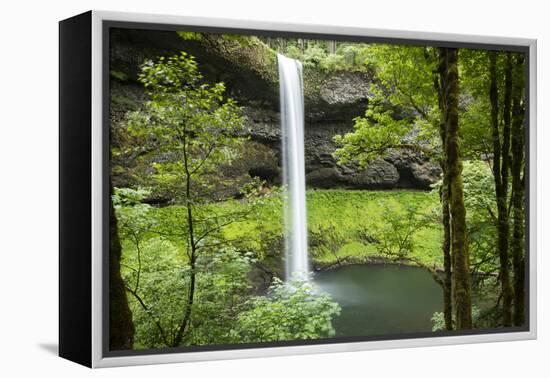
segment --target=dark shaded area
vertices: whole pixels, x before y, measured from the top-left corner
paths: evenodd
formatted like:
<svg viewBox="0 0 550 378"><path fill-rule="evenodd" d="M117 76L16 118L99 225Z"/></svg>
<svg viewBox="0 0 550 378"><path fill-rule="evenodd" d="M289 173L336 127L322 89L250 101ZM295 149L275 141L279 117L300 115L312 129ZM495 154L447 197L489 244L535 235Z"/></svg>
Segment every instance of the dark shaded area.
<svg viewBox="0 0 550 378"><path fill-rule="evenodd" d="M109 350L117 350L132 349L134 337L134 328L132 320L132 314L128 304L126 288L120 272L121 248L120 241L118 235L117 219L111 200L110 205L109 228L109 329Z"/></svg>
<svg viewBox="0 0 550 378"><path fill-rule="evenodd" d="M91 311L91 225L92 219L91 206L91 24L91 11L59 22L59 209L59 356L86 366L91 367Z"/></svg>

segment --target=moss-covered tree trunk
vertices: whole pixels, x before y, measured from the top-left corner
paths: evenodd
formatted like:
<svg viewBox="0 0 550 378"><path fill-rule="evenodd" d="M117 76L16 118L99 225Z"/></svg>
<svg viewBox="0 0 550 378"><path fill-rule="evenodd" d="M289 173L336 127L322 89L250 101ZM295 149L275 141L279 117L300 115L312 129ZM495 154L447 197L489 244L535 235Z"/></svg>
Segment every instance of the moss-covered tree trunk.
<svg viewBox="0 0 550 378"><path fill-rule="evenodd" d="M514 303L513 324L516 326L523 326L525 318L525 267L524 254L525 250L524 231L524 177L522 177L522 171L524 171L524 116L525 111L524 104L524 55L518 52L514 57L512 100L512 123L511 142L512 162L511 166L512 184L512 215L513 225L511 245L511 249L514 277Z"/></svg>
<svg viewBox="0 0 550 378"><path fill-rule="evenodd" d="M509 231L508 201L510 144L510 127L512 80L512 66L511 53L506 54L504 96L502 138L501 142L499 123L499 101L497 79L497 52L490 52L490 88L491 116L493 147L493 175L494 179L497 205L497 219L499 268L502 302L502 320L504 326L512 326L512 318L513 289L510 281L509 258Z"/></svg>
<svg viewBox="0 0 550 378"><path fill-rule="evenodd" d="M131 311L128 305L126 290L120 271L121 247L118 235L117 220L112 202L110 200L110 225L109 229L110 247L109 272L109 344L110 350L125 350L133 348L134 330ZM110 191L112 195L112 186Z"/></svg>
<svg viewBox="0 0 550 378"><path fill-rule="evenodd" d="M443 84L439 75L434 78L434 85L435 89L438 94L438 105L440 114L439 129L442 149L440 163L443 175L442 185L440 191L440 197L442 216L443 235L442 248L444 264L443 293L443 309L445 325L446 330L453 330L452 309L452 271L451 248L450 210L449 207L449 187L447 171L446 143L445 100L442 93Z"/></svg>
<svg viewBox="0 0 550 378"><path fill-rule="evenodd" d="M444 117L445 127L446 176L448 181L451 236L452 270L453 293L456 317L456 329L472 329L471 304L471 289L468 246L462 175L462 163L459 145L458 100L458 52L456 48L439 48L439 55L440 60L439 65L440 82L442 83L442 94L445 107Z"/></svg>
<svg viewBox="0 0 550 378"><path fill-rule="evenodd" d="M444 310L445 330L453 330L452 319L452 270L451 247L451 227L450 220L449 197L449 185L447 177L444 177L443 182L442 195L441 203L442 201L442 221L444 233L442 246L444 259L444 285L443 289L444 301Z"/></svg>

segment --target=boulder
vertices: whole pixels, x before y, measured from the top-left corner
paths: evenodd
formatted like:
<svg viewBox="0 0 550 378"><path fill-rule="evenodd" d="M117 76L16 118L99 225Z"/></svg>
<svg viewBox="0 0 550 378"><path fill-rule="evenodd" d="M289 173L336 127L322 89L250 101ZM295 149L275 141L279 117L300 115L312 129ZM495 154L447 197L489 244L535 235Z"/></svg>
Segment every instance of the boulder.
<svg viewBox="0 0 550 378"><path fill-rule="evenodd" d="M439 180L442 172L440 166L431 161L427 156L415 151L405 150L391 152L385 159L385 160L395 166L401 177L401 186L405 187L425 190L429 190L431 185Z"/></svg>
<svg viewBox="0 0 550 378"><path fill-rule="evenodd" d="M332 75L331 75L320 85L319 94L322 100L323 100L330 105L338 105L353 104L359 102L367 102L372 95L370 91L370 88L372 81L367 75L359 72L338 72Z"/></svg>
<svg viewBox="0 0 550 378"><path fill-rule="evenodd" d="M306 175L306 183L308 187L327 189L338 187L342 187L346 186L347 180L336 167L326 167L317 169L310 172Z"/></svg>
<svg viewBox="0 0 550 378"><path fill-rule="evenodd" d="M389 189L398 187L400 179L400 174L395 166L382 159L378 159L368 164L367 169L359 169L350 176L349 183L353 188L362 189Z"/></svg>

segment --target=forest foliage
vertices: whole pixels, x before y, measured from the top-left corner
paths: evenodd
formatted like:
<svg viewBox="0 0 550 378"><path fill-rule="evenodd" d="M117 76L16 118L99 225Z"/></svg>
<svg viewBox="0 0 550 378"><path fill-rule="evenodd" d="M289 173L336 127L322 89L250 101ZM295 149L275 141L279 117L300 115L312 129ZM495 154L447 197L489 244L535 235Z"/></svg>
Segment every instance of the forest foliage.
<svg viewBox="0 0 550 378"><path fill-rule="evenodd" d="M362 116L354 118L352 132L333 136L337 147L333 156L341 166L356 164L362 169L396 151L409 150L425 156L442 167L442 176L430 192L326 190L307 191L309 248L314 267L321 269L352 263L367 263L379 260L417 266L428 271L442 288L444 311L433 315L434 331L519 325L524 324L524 260L525 108L524 57L519 53L463 49L224 35L224 46L236 49L254 45L300 60L306 68L322 72L353 71L373 75L369 101ZM264 182L254 174L240 174L243 161L253 160L243 107L229 95L224 82L206 82L196 59L185 51L177 55L148 60L141 65L138 81L146 95L146 101L129 109L122 122L121 143L111 154L130 156L136 167L126 170L139 185L115 188L112 197L121 249L120 268L135 331L133 348L154 348L295 340L334 337L333 320L341 312L340 305L307 281L282 282L284 262L283 192L278 184ZM203 33L179 32L181 39L204 42ZM169 198L169 202L160 205L151 202L151 198ZM263 153L265 160L277 157Z"/></svg>

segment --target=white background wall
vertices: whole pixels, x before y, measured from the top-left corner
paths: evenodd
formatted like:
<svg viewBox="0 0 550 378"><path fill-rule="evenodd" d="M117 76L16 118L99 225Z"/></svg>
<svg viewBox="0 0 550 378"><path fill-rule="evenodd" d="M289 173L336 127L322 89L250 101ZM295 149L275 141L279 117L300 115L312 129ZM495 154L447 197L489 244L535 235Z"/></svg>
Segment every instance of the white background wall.
<svg viewBox="0 0 550 378"><path fill-rule="evenodd" d="M546 48L550 44L549 11L544 9L545 1L273 0L273 1L220 0L26 1L26 0L5 0L0 7L0 376L112 377L124 375L135 377L297 377L298 375L320 377L364 376L364 377L542 377L550 373L550 345L548 288L550 285L545 253L548 243L548 218L540 215L548 206L542 195L548 187L549 140L547 107L550 101L549 49ZM298 22L457 33L539 38L539 341L331 354L100 370L93 372L54 356L57 342L57 78L58 65L58 20L92 9Z"/></svg>

